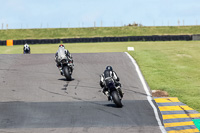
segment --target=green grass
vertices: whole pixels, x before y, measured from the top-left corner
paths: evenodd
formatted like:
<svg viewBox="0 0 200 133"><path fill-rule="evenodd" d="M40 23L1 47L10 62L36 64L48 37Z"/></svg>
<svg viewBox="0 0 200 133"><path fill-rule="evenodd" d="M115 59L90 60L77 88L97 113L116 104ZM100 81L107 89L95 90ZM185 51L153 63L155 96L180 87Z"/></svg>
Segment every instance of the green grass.
<svg viewBox="0 0 200 133"><path fill-rule="evenodd" d="M125 50L128 48L124 47L123 43L118 44L118 42L116 46L118 47L112 48L115 46L115 43L73 43L74 44L65 44L65 48L69 50L72 53L88 53L105 52L120 52L127 51ZM33 54L48 53L54 53L57 51L59 44L38 44L36 45L30 45L31 49L31 53ZM0 46L0 54L22 54L23 52L23 45L17 45L13 46Z"/></svg>
<svg viewBox="0 0 200 133"><path fill-rule="evenodd" d="M72 38L93 37L103 37L124 36L136 36L157 35L185 35L200 34L200 26L165 26L153 27L155 26L149 27L134 27L127 26L125 27L106 27L86 28L67 28L49 29L51 28L45 29L16 29L0 30L0 40L6 40L10 39L14 40L27 39L44 39L63 38Z"/></svg>
<svg viewBox="0 0 200 133"><path fill-rule="evenodd" d="M200 65L200 41L171 41L167 42L128 42L106 43L85 43L65 44L66 48L71 52L73 57L73 53L85 53L108 52L123 52L127 51L127 47L131 46L135 48L135 52L129 52L136 60L147 82L152 90L164 90L168 92L170 96L174 97L178 97L180 101L186 104L196 110L200 111ZM30 45L32 54L43 53L55 53L57 50L59 44L50 44L46 45ZM0 46L0 54L21 54L23 46L19 45L20 46L9 46L11 47L4 46Z"/></svg>
<svg viewBox="0 0 200 133"><path fill-rule="evenodd" d="M139 48L138 52L132 52L131 54L137 61L140 67L143 74L149 85L152 90L164 90L168 92L170 96L174 97L178 97L182 102L199 111L200 111L200 68L199 70L200 64L200 42L192 41L194 42L165 42L147 43Z"/></svg>

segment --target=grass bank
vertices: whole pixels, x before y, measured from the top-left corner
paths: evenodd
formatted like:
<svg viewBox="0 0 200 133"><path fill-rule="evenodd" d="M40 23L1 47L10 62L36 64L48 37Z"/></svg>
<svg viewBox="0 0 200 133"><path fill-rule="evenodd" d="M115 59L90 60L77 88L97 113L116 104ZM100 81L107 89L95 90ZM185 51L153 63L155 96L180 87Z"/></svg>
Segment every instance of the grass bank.
<svg viewBox="0 0 200 133"><path fill-rule="evenodd" d="M94 37L99 37L128 36L139 36L160 35L185 35L200 34L200 26L159 26L145 27L147 26L141 27L126 26L124 27L106 27L86 28L60 28L34 29L16 29L0 30L0 40L6 40L10 39L14 40L27 39L45 39L64 38L73 38Z"/></svg>
<svg viewBox="0 0 200 133"><path fill-rule="evenodd" d="M71 52L73 57L73 53L85 53L108 52L123 52L127 51L127 47L131 46L135 48L135 52L129 52L136 60L145 78L149 85L152 90L163 90L168 92L171 97L179 97L180 101L188 105L198 111L200 111L200 68L200 41L172 41L168 42L129 42L107 43L85 43L65 44L66 48ZM47 45L31 45L31 52L35 54L40 53L55 53L57 50L59 44L51 44ZM4 46L0 46L0 54L21 54L23 46L19 44L19 46L8 47Z"/></svg>

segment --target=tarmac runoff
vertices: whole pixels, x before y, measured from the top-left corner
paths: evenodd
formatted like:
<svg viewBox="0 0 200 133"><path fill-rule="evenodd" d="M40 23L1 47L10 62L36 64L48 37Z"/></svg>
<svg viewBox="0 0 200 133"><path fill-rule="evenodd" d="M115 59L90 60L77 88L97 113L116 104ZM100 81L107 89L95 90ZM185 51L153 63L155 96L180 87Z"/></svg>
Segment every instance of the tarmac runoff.
<svg viewBox="0 0 200 133"><path fill-rule="evenodd" d="M154 98L154 99L158 106L162 115L163 119L164 126L167 132L170 133L195 133L200 132L200 114L198 111L194 110L188 106L179 101L178 98L174 97L164 97L166 98L160 97L156 97L158 98Z"/></svg>

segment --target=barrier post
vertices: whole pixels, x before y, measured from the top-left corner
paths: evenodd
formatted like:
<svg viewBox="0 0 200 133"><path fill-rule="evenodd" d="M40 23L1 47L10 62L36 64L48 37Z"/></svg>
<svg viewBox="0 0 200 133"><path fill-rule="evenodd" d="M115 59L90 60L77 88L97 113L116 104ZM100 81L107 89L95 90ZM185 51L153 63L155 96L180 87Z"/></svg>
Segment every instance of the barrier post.
<svg viewBox="0 0 200 133"><path fill-rule="evenodd" d="M13 46L13 40L7 40L6 43L7 46Z"/></svg>

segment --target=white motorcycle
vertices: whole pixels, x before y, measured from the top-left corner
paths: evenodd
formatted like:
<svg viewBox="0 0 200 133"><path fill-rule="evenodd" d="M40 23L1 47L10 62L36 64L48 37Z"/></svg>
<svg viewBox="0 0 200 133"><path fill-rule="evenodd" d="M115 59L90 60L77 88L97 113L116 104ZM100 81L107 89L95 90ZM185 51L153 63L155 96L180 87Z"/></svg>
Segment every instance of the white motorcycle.
<svg viewBox="0 0 200 133"><path fill-rule="evenodd" d="M65 52L66 51L62 48L59 48L58 53L58 60L61 64L61 70L62 72L60 73L64 74L62 75L66 77L67 81L70 81L72 79L73 65L72 61L67 58L69 57L66 57Z"/></svg>

